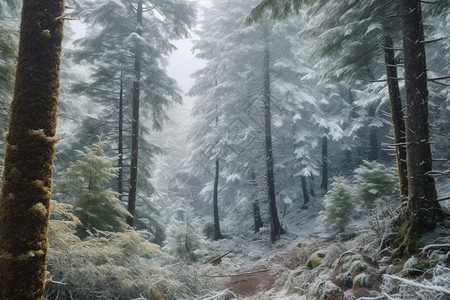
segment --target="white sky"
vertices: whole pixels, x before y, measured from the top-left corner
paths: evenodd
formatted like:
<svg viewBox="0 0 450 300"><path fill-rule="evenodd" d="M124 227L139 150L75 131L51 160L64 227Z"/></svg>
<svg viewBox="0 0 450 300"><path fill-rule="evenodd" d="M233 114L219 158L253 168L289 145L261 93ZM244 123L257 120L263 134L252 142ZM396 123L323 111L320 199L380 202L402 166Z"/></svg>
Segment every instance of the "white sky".
<svg viewBox="0 0 450 300"><path fill-rule="evenodd" d="M171 77L177 80L178 84L182 89L184 93L187 93L191 87L194 81L191 75L193 73L204 66L206 62L203 60L196 59L194 54L190 51L193 45L190 39L184 39L186 40L181 40L174 43L178 49L175 51L173 53L169 60L168 73Z"/></svg>
<svg viewBox="0 0 450 300"><path fill-rule="evenodd" d="M179 85L182 89L185 94L189 91L194 81L190 75L204 66L206 62L202 60L196 59L194 54L190 51L193 45L191 40L196 37L194 36L190 39L188 39L177 41L174 43L178 50L174 51L169 61L168 73L172 78L176 79ZM202 8L210 5L212 0L198 0L194 1L197 5L199 9L199 16L197 24L199 24L202 16ZM190 100L185 96L184 99L186 102Z"/></svg>

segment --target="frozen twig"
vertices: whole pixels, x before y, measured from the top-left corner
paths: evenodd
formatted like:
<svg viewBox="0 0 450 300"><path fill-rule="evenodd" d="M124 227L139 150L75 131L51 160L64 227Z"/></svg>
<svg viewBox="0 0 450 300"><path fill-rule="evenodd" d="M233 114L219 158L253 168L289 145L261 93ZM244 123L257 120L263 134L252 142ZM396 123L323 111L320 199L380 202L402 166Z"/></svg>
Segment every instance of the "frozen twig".
<svg viewBox="0 0 450 300"><path fill-rule="evenodd" d="M394 279L406 284L409 286L419 288L427 289L439 292L442 292L446 294L450 295L450 289L445 288L440 286L436 286L434 285L432 286L423 284L404 278L399 277L394 275L385 274L382 276Z"/></svg>
<svg viewBox="0 0 450 300"><path fill-rule="evenodd" d="M422 249L421 253L424 254L425 252L429 252L431 250L439 250L443 249L450 250L450 244L429 244L422 248Z"/></svg>

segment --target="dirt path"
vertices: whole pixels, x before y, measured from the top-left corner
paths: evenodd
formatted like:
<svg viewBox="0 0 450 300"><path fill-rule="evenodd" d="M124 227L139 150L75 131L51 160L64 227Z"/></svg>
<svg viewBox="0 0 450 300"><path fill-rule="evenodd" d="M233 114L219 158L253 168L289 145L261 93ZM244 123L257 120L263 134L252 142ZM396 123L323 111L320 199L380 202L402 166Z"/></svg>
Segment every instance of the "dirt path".
<svg viewBox="0 0 450 300"><path fill-rule="evenodd" d="M275 284L275 275L271 275L269 269L265 268L265 266L261 266L254 271L240 274L232 275L225 287L231 292L224 299L232 299L244 297L249 297L258 294L258 293L270 290Z"/></svg>

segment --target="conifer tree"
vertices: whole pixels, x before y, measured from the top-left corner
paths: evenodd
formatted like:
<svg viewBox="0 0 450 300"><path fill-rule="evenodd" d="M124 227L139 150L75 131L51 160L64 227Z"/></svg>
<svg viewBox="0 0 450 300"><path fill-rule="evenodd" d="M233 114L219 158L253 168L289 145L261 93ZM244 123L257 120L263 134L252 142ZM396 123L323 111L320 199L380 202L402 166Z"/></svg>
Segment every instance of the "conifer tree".
<svg viewBox="0 0 450 300"><path fill-rule="evenodd" d="M43 299L46 273L46 261L48 246L48 225L53 164L55 138L58 101L60 59L64 14L64 2L57 0L45 1L23 0L22 18L14 95L12 103L3 176L2 195L0 202L0 298L4 300L17 299Z"/></svg>
<svg viewBox="0 0 450 300"><path fill-rule="evenodd" d="M326 208L321 212L321 216L326 227L333 230L338 230L339 234L345 231L346 227L350 220L352 212L354 208L353 198L354 196L353 189L348 181L347 181L342 177L336 177L333 181L330 189L325 196L324 204Z"/></svg>
<svg viewBox="0 0 450 300"><path fill-rule="evenodd" d="M221 172L220 194L233 195L225 198L222 207L229 211L238 203L239 208L252 210L255 218L255 231L261 226L259 214L264 218L269 207L269 197L287 205L302 194L300 183L302 174L309 179L311 174L316 175L315 159L312 150L320 136L312 128L311 123L321 123L312 116L312 110L317 108L316 100L304 82L298 81L311 70L298 50L308 48L298 41L296 34L302 26L302 21L294 17L281 24L274 24L268 20L245 27L244 22L250 8L249 4L231 0L229 1L215 1L208 11L194 49L199 57L209 61L206 66L194 74L196 81L190 93L195 96L200 96L194 107L194 112L198 117L192 140L194 145L191 158L192 172L210 171L206 164L212 165L216 156L220 157L224 162ZM278 223L273 204L271 204L275 232L273 239L278 238ZM217 125L215 126L216 104L220 112ZM204 190L205 194L209 191L210 183ZM291 186L293 180L298 180L298 184ZM217 86L212 84L217 78Z"/></svg>
<svg viewBox="0 0 450 300"><path fill-rule="evenodd" d="M133 217L128 217L128 224L136 223L135 208L143 203L142 199L150 199L154 189L150 182L152 157L159 151L158 147L149 143L150 129L160 130L167 119L166 108L175 103L181 103L181 96L174 80L168 76L166 69L168 55L175 49L170 40L189 36L189 29L194 25L196 12L194 4L188 1L178 0L171 0L163 2L150 0L134 1L104 1L78 0L75 15L90 25L87 36L76 42L77 47L71 54L77 62L88 62L93 68L92 82L79 85L80 89L102 104L105 118L99 118L102 123L102 134L111 134L112 146L116 146L120 155L118 163L123 165L122 178L118 185L118 190L122 191L122 199L129 202L129 207ZM129 185L122 184L129 179ZM138 155L144 158L138 160Z"/></svg>
<svg viewBox="0 0 450 300"><path fill-rule="evenodd" d="M127 212L119 201L118 193L107 187L111 185L113 179L117 178L118 172L118 168L113 166L117 159L115 156L106 156L104 150L107 143L99 138L99 141L90 147L85 147L84 151L78 151L78 160L71 165L68 169L60 173L60 179L56 183L55 189L57 198L61 202L65 202L73 205L75 214L80 220L82 224L80 234L85 238L87 230L92 231L98 230L105 231L122 231L127 227L123 221L124 217L128 215Z"/></svg>

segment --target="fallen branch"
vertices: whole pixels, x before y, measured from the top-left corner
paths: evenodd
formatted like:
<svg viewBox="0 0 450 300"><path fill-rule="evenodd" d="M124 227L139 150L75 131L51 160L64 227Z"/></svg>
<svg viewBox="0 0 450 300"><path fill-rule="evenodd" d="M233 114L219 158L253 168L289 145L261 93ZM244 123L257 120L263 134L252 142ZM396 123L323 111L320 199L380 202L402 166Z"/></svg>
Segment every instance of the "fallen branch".
<svg viewBox="0 0 450 300"><path fill-rule="evenodd" d="M386 297L383 295L375 297L362 297L356 299L360 300L384 300Z"/></svg>
<svg viewBox="0 0 450 300"><path fill-rule="evenodd" d="M446 251L450 251L450 244L430 244L422 248L421 252L423 253L428 252L431 250L441 250L445 249Z"/></svg>
<svg viewBox="0 0 450 300"><path fill-rule="evenodd" d="M214 256L210 258L203 263L204 264L210 263L211 264L216 265L220 263L222 258L223 257L229 254L230 253L232 252L230 251L229 251L225 253L220 255Z"/></svg>
<svg viewBox="0 0 450 300"><path fill-rule="evenodd" d="M230 277L244 275L249 275L259 273L271 271L268 269L261 269L263 270L259 270L250 272L246 272L237 274L233 274L217 275L198 275L200 276L216 278L225 277Z"/></svg>
<svg viewBox="0 0 450 300"><path fill-rule="evenodd" d="M430 286L419 283L412 280L407 279L399 277L394 275L384 274L383 277L388 277L402 282L410 286L418 288L422 288L444 293L450 295L450 290L440 286Z"/></svg>

